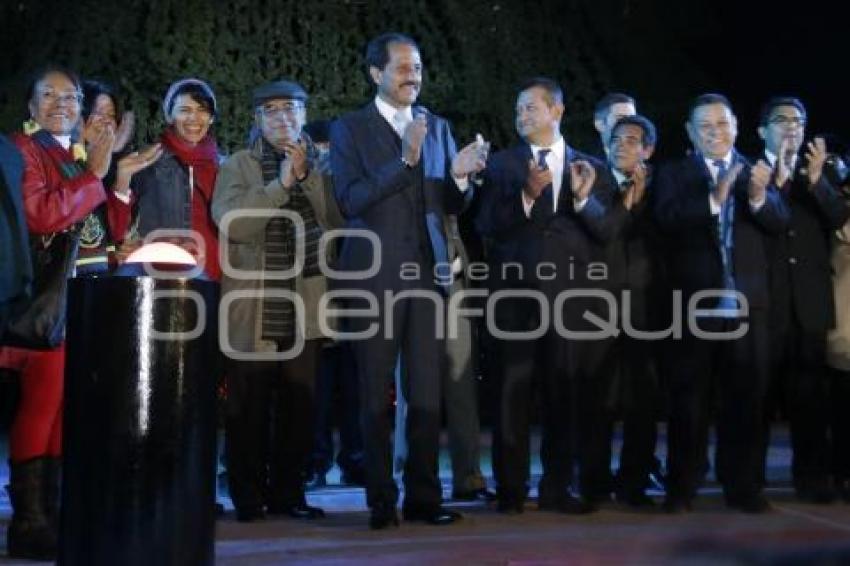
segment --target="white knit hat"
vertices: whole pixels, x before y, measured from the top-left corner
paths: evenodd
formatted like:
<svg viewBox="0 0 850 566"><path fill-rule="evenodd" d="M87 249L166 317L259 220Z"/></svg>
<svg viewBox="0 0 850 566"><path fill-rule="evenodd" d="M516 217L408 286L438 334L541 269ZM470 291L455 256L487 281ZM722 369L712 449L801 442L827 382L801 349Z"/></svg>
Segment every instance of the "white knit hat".
<svg viewBox="0 0 850 566"><path fill-rule="evenodd" d="M215 117L217 113L217 103L215 95L211 87L205 82L196 78L183 78L171 84L168 89L163 100L162 109L167 122L169 115L169 109L178 90L187 85L197 85L212 101L212 113Z"/></svg>

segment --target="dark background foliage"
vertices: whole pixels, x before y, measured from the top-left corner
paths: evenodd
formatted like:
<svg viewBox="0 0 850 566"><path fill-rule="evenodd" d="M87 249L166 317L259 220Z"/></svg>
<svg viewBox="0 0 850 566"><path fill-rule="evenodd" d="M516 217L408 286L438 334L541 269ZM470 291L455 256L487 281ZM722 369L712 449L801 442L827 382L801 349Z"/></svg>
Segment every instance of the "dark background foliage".
<svg viewBox="0 0 850 566"><path fill-rule="evenodd" d="M543 74L558 79L567 91L567 114L562 128L570 141L580 149L597 143L590 119L594 102L609 90L621 90L638 97L639 109L660 125L662 155L681 155L686 145L682 125L689 99L700 92L713 89L730 95L741 122L741 147L750 152L758 147L755 131L758 107L769 94L798 93L809 104L813 130L847 132L849 119L841 104L844 67L834 62L845 52L845 23L835 4L824 12L812 2L791 12L774 3L735 5L701 0L675 2L662 0L538 0L534 2L491 0L337 0L312 2L292 0L6 0L0 12L0 130L15 130L25 115L24 91L31 71L49 61L67 64L86 77L101 78L119 86L138 119L137 143L154 139L161 126L160 100L169 83L180 76L197 76L212 83L221 106L216 132L222 146L229 151L242 146L250 121L250 91L259 83L284 76L300 81L311 94L310 118L330 118L365 102L372 94L362 71L362 50L370 37L387 30L405 31L420 42L427 73L421 102L451 119L460 143L481 132L501 147L514 139L512 114L517 84L524 77Z"/></svg>

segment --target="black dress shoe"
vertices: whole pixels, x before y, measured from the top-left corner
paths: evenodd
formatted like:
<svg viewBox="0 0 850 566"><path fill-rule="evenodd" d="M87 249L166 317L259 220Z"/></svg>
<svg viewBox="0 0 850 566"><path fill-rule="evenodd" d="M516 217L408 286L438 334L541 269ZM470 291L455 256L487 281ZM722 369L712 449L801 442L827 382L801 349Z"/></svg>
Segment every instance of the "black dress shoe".
<svg viewBox="0 0 850 566"><path fill-rule="evenodd" d="M312 520L326 517L324 511L320 508L308 505L307 503L300 503L285 505L269 505L268 509L268 513L272 515L285 515L295 519L303 519Z"/></svg>
<svg viewBox="0 0 850 566"><path fill-rule="evenodd" d="M512 499L502 499L498 499L496 510L500 513L511 515L516 515L524 513L524 501Z"/></svg>
<svg viewBox="0 0 850 566"><path fill-rule="evenodd" d="M546 511L551 511L568 514L579 515L589 514L598 510L598 506L592 502L581 498L577 498L571 495L565 495L558 497L544 497L538 499L538 509Z"/></svg>
<svg viewBox="0 0 850 566"><path fill-rule="evenodd" d="M690 499L682 497L668 495L664 502L662 507L664 511L669 514L679 514L692 511L692 505Z"/></svg>
<svg viewBox="0 0 850 566"><path fill-rule="evenodd" d="M412 507L414 508L403 508L403 517L405 521L421 521L433 525L443 526L452 524L462 519L462 515L455 511L443 507L439 507L430 509Z"/></svg>
<svg viewBox="0 0 850 566"><path fill-rule="evenodd" d="M376 530L384 529L393 526L397 527L400 524L395 506L377 506L372 508L370 515L369 525L371 529Z"/></svg>
<svg viewBox="0 0 850 566"><path fill-rule="evenodd" d="M304 484L305 490L310 491L326 487L327 483L326 478L326 474L322 472L311 472L307 477Z"/></svg>
<svg viewBox="0 0 850 566"><path fill-rule="evenodd" d="M466 491L457 490L453 490L452 495L452 500L469 501L475 501L477 500L489 502L497 499L496 493L484 487Z"/></svg>
<svg viewBox="0 0 850 566"><path fill-rule="evenodd" d="M341 475L341 484L345 485L363 487L366 485L365 472L361 469L349 469L343 471Z"/></svg>
<svg viewBox="0 0 850 566"><path fill-rule="evenodd" d="M647 509L655 507L655 501L642 490L624 490L618 492L616 498L619 503L638 509Z"/></svg>
<svg viewBox="0 0 850 566"><path fill-rule="evenodd" d="M835 501L838 495L835 489L833 489L828 480L820 480L797 484L795 489L797 497L802 500L812 503L819 504L829 504Z"/></svg>
<svg viewBox="0 0 850 566"><path fill-rule="evenodd" d="M772 507L768 500L760 493L755 493L736 497L727 497L727 507L739 510L745 513L758 514L765 513L771 511Z"/></svg>
<svg viewBox="0 0 850 566"><path fill-rule="evenodd" d="M248 506L246 507L236 507L236 519L240 522L252 522L266 519L266 512L262 506Z"/></svg>

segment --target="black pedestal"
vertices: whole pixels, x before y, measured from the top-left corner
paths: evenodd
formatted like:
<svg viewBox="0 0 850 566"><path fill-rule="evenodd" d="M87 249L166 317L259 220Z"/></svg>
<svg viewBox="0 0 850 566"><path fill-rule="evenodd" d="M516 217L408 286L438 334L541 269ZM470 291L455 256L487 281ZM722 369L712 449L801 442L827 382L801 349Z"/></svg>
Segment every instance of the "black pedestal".
<svg viewBox="0 0 850 566"><path fill-rule="evenodd" d="M59 564L92 566L99 565L182 566L212 564L214 560L216 441L216 378L220 366L216 332L217 285L213 282L183 279L157 280L147 277L111 277L72 280L70 288L67 336L64 419L64 455Z"/></svg>

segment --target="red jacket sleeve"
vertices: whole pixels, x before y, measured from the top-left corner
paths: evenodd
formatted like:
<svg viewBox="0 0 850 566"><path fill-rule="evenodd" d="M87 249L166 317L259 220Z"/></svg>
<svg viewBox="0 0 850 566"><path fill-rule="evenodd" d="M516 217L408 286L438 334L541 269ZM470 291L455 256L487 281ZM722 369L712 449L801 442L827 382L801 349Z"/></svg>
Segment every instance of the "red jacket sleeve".
<svg viewBox="0 0 850 566"><path fill-rule="evenodd" d="M28 136L14 136L13 140L20 150L25 162L25 169L22 183L23 203L29 231L38 234L45 234L60 231L83 219L107 198L101 180L88 170L72 179L64 179L47 156Z"/></svg>

